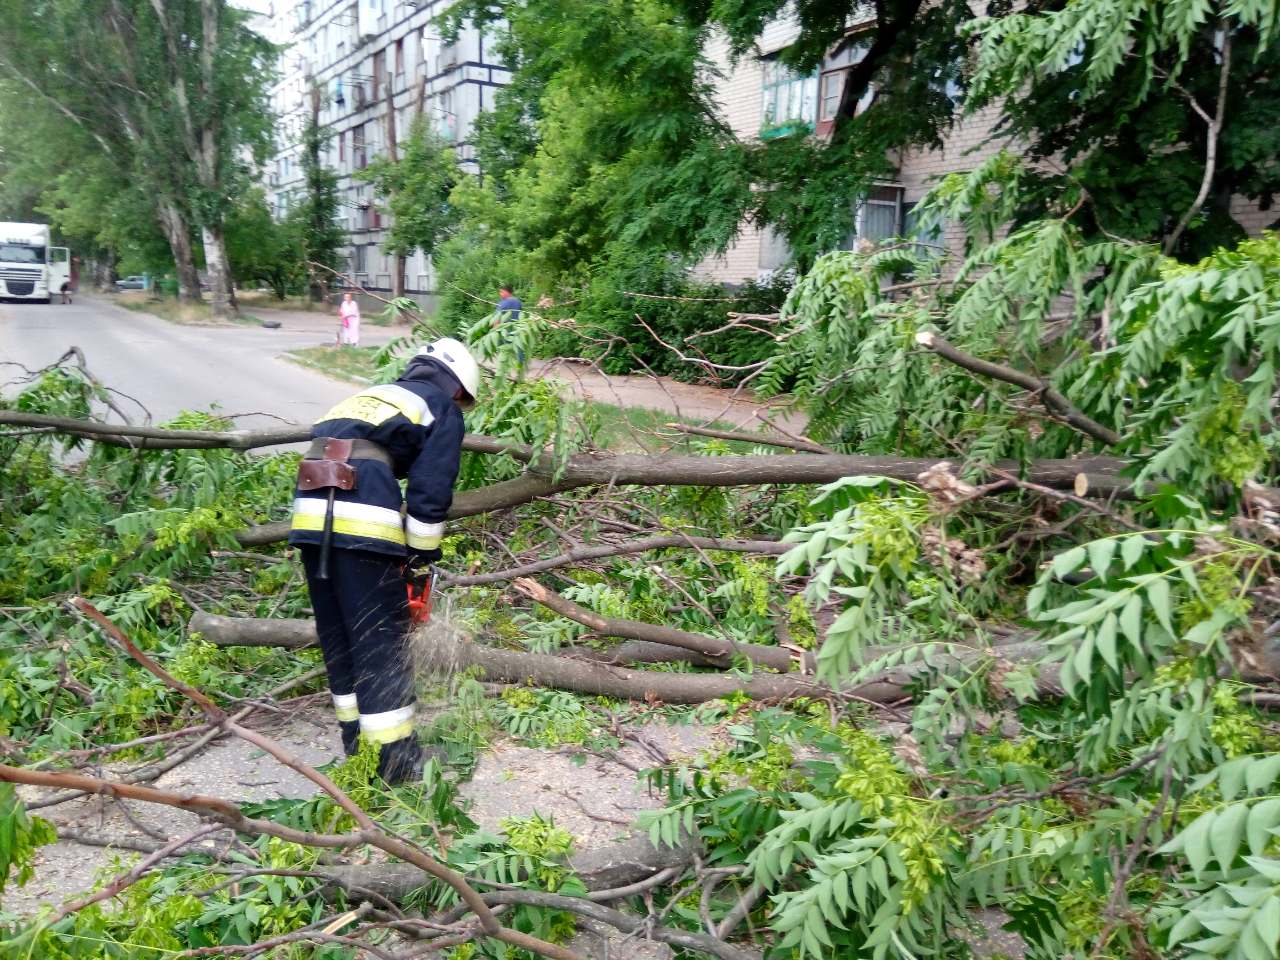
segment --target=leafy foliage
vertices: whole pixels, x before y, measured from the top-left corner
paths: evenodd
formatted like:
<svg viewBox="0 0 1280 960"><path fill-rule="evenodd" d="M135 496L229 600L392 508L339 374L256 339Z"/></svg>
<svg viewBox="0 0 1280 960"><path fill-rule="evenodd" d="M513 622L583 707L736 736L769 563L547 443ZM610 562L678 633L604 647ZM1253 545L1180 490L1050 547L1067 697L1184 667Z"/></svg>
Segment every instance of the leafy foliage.
<svg viewBox="0 0 1280 960"><path fill-rule="evenodd" d="M413 120L408 136L399 146L400 155L394 164L388 158L377 157L359 174L359 178L372 183L376 194L385 201L392 220L385 244L386 251L406 256L418 250L432 257L457 226L458 214L449 198L462 177L452 145L420 115Z"/></svg>

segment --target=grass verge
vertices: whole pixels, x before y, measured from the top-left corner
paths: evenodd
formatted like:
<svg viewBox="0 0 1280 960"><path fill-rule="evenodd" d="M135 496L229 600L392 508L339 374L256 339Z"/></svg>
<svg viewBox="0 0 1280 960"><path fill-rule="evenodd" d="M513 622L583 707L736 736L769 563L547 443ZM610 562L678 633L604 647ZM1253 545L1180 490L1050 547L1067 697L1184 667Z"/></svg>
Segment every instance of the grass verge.
<svg viewBox="0 0 1280 960"><path fill-rule="evenodd" d="M731 429L732 425L721 422L706 424L697 418L676 416L668 411L642 407L625 407L602 401L581 401L581 416L586 422L598 448L620 452L655 452L659 450L688 448L689 452L706 452L709 444L718 452L748 454L754 451L755 445L747 442L714 440L682 434L667 428L666 424L676 422ZM334 378L361 385L372 383L377 370L374 359L380 347L341 347L325 344L284 353L286 359Z"/></svg>
<svg viewBox="0 0 1280 960"><path fill-rule="evenodd" d="M147 313L173 323L185 325L220 325L231 323L248 326L261 326L262 322L260 318L244 312L247 305L243 299L238 299L242 311L238 316L226 319L215 319L209 302L186 303L170 298L159 298L150 292L140 291L124 291L117 295L114 302L121 306L136 312Z"/></svg>
<svg viewBox="0 0 1280 960"><path fill-rule="evenodd" d="M332 377L358 384L369 384L378 369L374 359L380 347L338 346L325 344L286 352L285 358L300 365L313 369Z"/></svg>

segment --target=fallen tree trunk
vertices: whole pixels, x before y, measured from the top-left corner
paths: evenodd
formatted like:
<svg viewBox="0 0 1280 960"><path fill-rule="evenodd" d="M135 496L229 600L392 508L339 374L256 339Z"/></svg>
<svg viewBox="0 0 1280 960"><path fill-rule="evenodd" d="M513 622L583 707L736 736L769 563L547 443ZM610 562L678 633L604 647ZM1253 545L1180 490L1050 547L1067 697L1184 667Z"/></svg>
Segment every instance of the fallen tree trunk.
<svg viewBox="0 0 1280 960"><path fill-rule="evenodd" d="M436 639L424 646L423 668L448 675L470 667L479 667L484 680L538 685L642 701L655 699L671 703L696 704L742 691L757 700L780 700L831 695L831 688L808 679L792 675L760 674L741 679L725 674L684 674L647 672L558 656L502 650L473 642ZM201 633L205 640L219 646L240 645L297 648L316 644L315 621L223 617L197 611L189 621L189 631ZM857 689L861 698L889 701L904 696L902 683L872 683Z"/></svg>
<svg viewBox="0 0 1280 960"><path fill-rule="evenodd" d="M270 446L307 442L311 437L311 426L288 423L261 428L220 431L212 430L193 430L120 424L0 409L0 425L24 427L58 432L110 445L139 449L229 449L243 451ZM523 462L533 459L534 451L528 445L472 434L464 436L463 449L488 454L508 454Z"/></svg>
<svg viewBox="0 0 1280 960"><path fill-rule="evenodd" d="M226 617L197 610L189 620L188 629L189 633L199 633L205 641L216 646L276 647L295 649L318 645L318 639L314 620L304 619L270 619Z"/></svg>
<svg viewBox="0 0 1280 960"><path fill-rule="evenodd" d="M513 583L517 591L560 615L590 628L600 635L656 643L691 651L709 658L715 666L728 667L736 654L745 657L755 664L783 673L789 672L801 661L805 673L813 673L814 665L812 654L794 655L786 649L748 643L738 643L663 625L603 616L573 602L528 578L520 578Z"/></svg>
<svg viewBox="0 0 1280 960"><path fill-rule="evenodd" d="M260 619L224 617L199 611L190 618L188 628L191 633L199 633L205 641L216 646L278 647L288 649L298 649L317 645L318 640L313 620L301 619ZM655 642L632 640L605 651L598 651L585 648L574 653L576 657L611 664L640 664L684 662L703 667L723 666L716 658Z"/></svg>
<svg viewBox="0 0 1280 960"><path fill-rule="evenodd" d="M809 453L762 455L703 456L583 453L572 455L557 478L535 466L519 477L456 494L448 516L453 519L514 507L553 494L587 486L747 486L777 484L822 484L855 475L874 475L915 482L921 474L950 460ZM1131 482L1120 474L1125 462L1108 456L1083 459L1039 460L1028 465L1025 475L1030 482L1057 490L1075 490L1078 477L1084 477L1090 497L1129 496ZM243 546L260 545L286 539L289 525L283 521L250 528L236 535ZM1004 461L995 466L1004 472L1021 473L1020 464Z"/></svg>

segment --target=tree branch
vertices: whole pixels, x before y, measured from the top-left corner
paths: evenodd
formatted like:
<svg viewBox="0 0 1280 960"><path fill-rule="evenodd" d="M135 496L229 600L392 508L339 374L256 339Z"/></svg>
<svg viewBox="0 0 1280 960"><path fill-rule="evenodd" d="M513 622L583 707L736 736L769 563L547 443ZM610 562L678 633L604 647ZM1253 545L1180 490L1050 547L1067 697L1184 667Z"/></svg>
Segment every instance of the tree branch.
<svg viewBox="0 0 1280 960"><path fill-rule="evenodd" d="M128 425L0 409L0 425L27 426L45 428L111 445L140 449L210 449L221 448L243 451L268 446L306 442L311 439L311 426L295 424L284 424L262 428L221 431L213 430L190 430ZM536 452L528 445L469 433L463 439L463 450L495 455L505 454L526 463L534 459Z"/></svg>
<svg viewBox="0 0 1280 960"><path fill-rule="evenodd" d="M664 424L666 428L692 435L793 449L813 453L831 453L828 449L818 444L799 438L792 439L783 437L763 436L743 431L724 430L672 422Z"/></svg>
<svg viewBox="0 0 1280 960"><path fill-rule="evenodd" d="M716 538L679 535L656 535L615 543L605 543L578 547L553 557L494 572L461 576L442 575L443 584L450 586L467 587L506 581L543 572L560 567L587 561L663 549L686 548L772 555L781 555L789 548L776 540L728 540Z"/></svg>
<svg viewBox="0 0 1280 960"><path fill-rule="evenodd" d="M1170 255L1190 222L1203 206L1208 196L1216 170L1218 143L1223 125L1230 75L1231 53L1230 25L1222 21L1219 28L1223 35L1217 102L1213 118L1207 118L1203 110L1188 92L1187 96L1198 114L1207 121L1205 168L1197 195L1190 207L1184 213L1163 245L1162 252L1166 257Z"/></svg>
<svg viewBox="0 0 1280 960"><path fill-rule="evenodd" d="M481 894L487 904L492 906L504 904L523 904L561 910L604 923L630 935L647 937L660 942L710 955L721 960L758 960L760 954L733 946L716 937L703 933L695 933L651 924L647 918L624 913L591 901L556 894L525 890L497 890Z"/></svg>
<svg viewBox="0 0 1280 960"><path fill-rule="evenodd" d="M514 586L520 593L560 615L590 628L601 635L659 643L692 651L715 659L721 667L730 665L734 654L740 654L755 664L783 673L789 672L796 664L791 652L784 649L756 644L736 643L663 625L603 616L577 604L531 579L522 578L515 581ZM804 673L813 674L813 656L806 653L802 660Z"/></svg>
<svg viewBox="0 0 1280 960"><path fill-rule="evenodd" d="M1033 375L999 364L981 359L966 353L932 332L922 331L916 335L916 342L952 363L974 373L1021 387L1033 393L1050 413L1078 431L1109 445L1118 445L1122 439L1119 434L1092 419L1072 405L1068 399L1045 381Z"/></svg>

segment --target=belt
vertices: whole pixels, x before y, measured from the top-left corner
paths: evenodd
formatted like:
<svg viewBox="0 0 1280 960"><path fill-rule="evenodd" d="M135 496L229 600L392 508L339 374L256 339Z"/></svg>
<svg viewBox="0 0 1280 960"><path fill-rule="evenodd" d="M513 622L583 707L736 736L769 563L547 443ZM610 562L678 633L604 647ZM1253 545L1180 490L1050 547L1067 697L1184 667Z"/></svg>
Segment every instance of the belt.
<svg viewBox="0 0 1280 960"><path fill-rule="evenodd" d="M389 468L394 469L394 463L389 453L379 445L370 441L361 439L351 440L351 453L347 456L349 460L363 459L380 462ZM304 456L305 460L320 460L327 459L325 455L325 447L329 438L313 438L310 448Z"/></svg>

